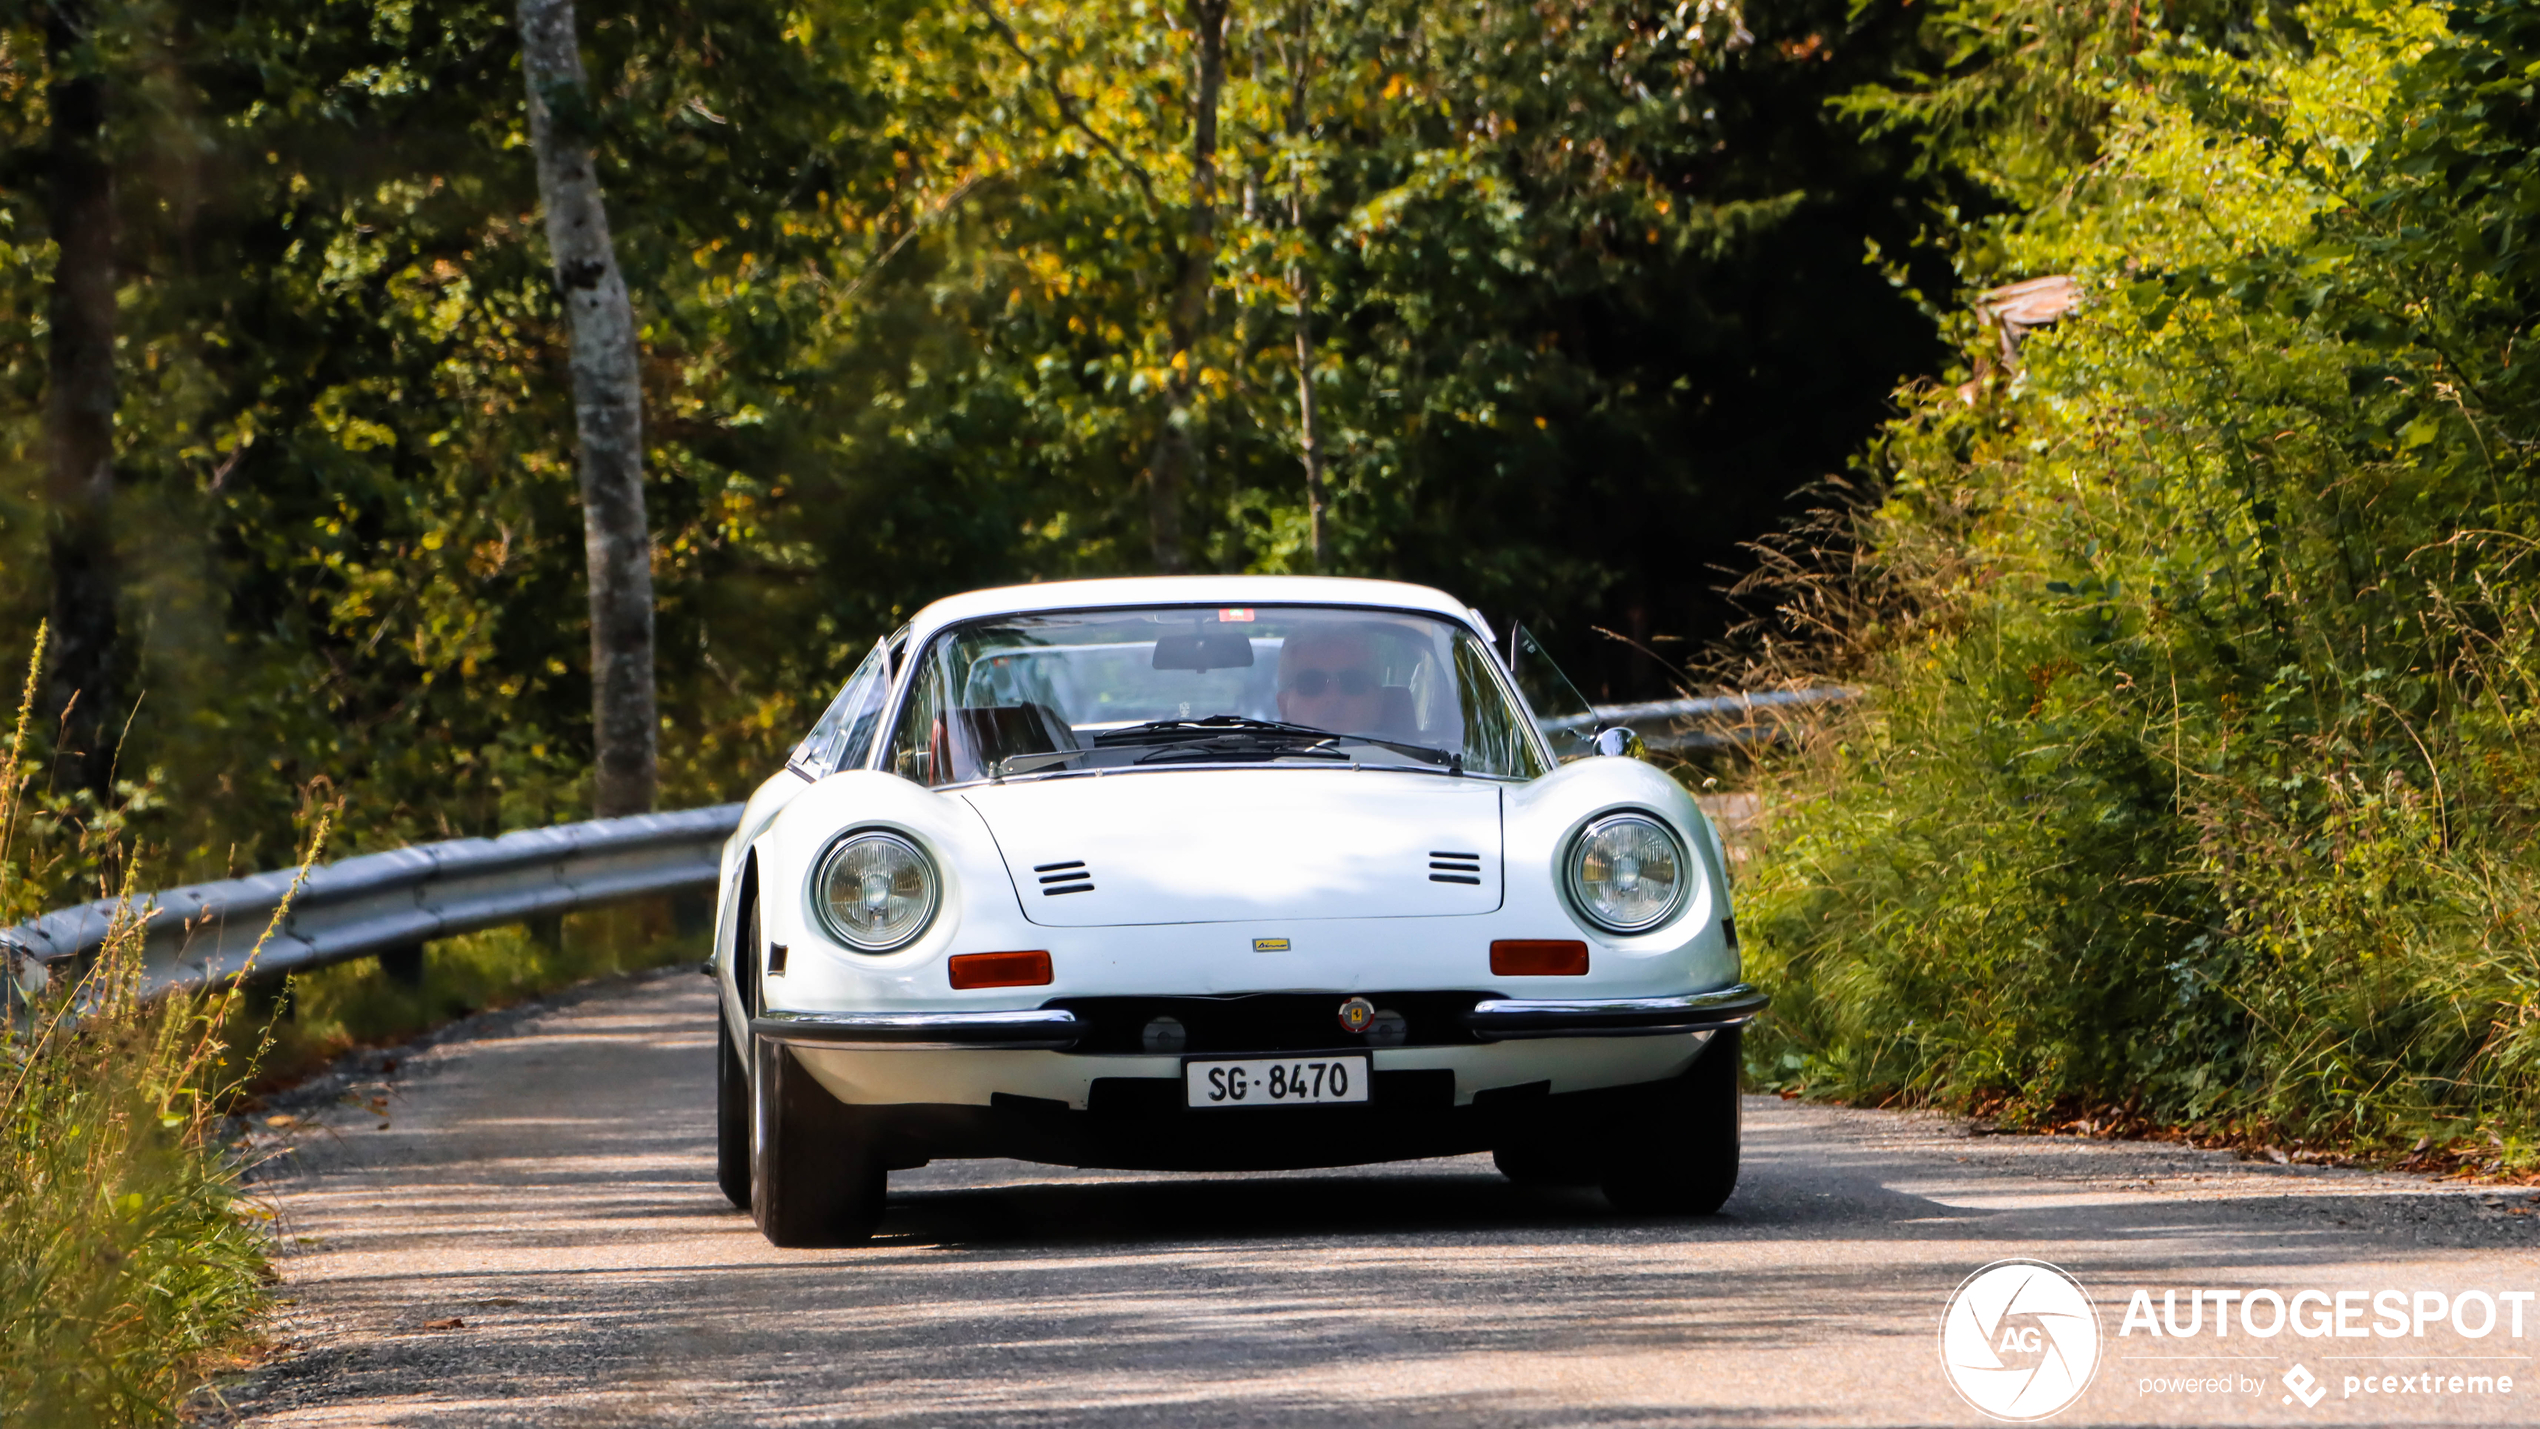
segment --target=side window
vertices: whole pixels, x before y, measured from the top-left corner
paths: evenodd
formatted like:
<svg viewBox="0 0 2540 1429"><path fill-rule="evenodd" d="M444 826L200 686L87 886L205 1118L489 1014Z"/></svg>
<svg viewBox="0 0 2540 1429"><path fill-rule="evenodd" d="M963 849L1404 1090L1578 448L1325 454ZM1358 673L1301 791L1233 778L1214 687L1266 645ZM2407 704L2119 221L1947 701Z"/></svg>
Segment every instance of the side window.
<svg viewBox="0 0 2540 1429"><path fill-rule="evenodd" d="M1455 657L1459 677L1455 685L1462 702L1462 740L1467 768L1477 772L1531 779L1547 772L1535 747L1516 722L1517 712L1506 700L1497 697L1494 654L1474 640L1466 639L1456 642Z"/></svg>
<svg viewBox="0 0 2540 1429"><path fill-rule="evenodd" d="M1595 753L1594 737L1602 725L1591 704L1551 659L1532 634L1519 624L1511 630L1512 674L1538 726L1561 763Z"/></svg>
<svg viewBox="0 0 2540 1429"><path fill-rule="evenodd" d="M904 637L904 633L876 645L792 756L789 764L816 779L839 770L862 766L891 687L891 650L894 642Z"/></svg>

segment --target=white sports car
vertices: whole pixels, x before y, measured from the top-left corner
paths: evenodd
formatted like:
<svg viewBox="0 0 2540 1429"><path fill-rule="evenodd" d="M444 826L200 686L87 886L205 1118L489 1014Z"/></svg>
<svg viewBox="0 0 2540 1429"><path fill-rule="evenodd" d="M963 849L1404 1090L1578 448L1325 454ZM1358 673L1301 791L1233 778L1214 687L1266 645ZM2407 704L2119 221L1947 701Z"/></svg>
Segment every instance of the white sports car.
<svg viewBox="0 0 2540 1429"><path fill-rule="evenodd" d="M862 1241L881 1217L887 1173L943 1157L1005 1157L1113 1168L1261 1170L1491 1151L1517 1180L1599 1185L1625 1211L1711 1212L1731 1193L1738 1167L1737 1031L1767 1000L1743 983L1719 837L1679 784L1635 757L1637 736L1593 729L1583 701L1516 635L1503 655L1482 617L1436 590L1389 582L1293 577L1172 577L1041 584L940 600L876 648L779 774L756 791L723 858L714 974L720 987L719 1182L779 1246Z"/></svg>

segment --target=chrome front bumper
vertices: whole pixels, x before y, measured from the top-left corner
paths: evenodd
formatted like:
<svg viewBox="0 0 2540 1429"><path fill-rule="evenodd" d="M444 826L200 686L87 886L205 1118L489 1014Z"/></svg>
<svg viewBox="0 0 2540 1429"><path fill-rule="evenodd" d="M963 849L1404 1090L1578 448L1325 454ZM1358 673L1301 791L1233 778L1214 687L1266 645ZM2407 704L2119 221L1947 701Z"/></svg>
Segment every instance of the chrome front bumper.
<svg viewBox="0 0 2540 1429"><path fill-rule="evenodd" d="M751 1019L753 1034L785 1045L854 1050L978 1050L1065 1051L1074 1047L1087 1029L1074 1013L1062 1008L1011 1011L859 1013L772 1012ZM1609 999L1485 999L1462 1015L1463 1026L1480 1042L1557 1038L1651 1036L1721 1029L1749 1022L1769 1005L1769 995L1742 983L1726 989L1674 996Z"/></svg>
<svg viewBox="0 0 2540 1429"><path fill-rule="evenodd" d="M1741 984L1715 991L1664 997L1609 999L1489 999L1480 1002L1463 1017L1464 1026L1483 1042L1527 1039L1661 1035L1735 1027L1753 1019L1769 1006L1769 995L1751 985Z"/></svg>
<svg viewBox="0 0 2540 1429"><path fill-rule="evenodd" d="M823 1013L772 1012L751 1019L751 1030L757 1037L792 1046L866 1050L1067 1050L1075 1045L1084 1029L1075 1014L1063 1009L987 1012Z"/></svg>

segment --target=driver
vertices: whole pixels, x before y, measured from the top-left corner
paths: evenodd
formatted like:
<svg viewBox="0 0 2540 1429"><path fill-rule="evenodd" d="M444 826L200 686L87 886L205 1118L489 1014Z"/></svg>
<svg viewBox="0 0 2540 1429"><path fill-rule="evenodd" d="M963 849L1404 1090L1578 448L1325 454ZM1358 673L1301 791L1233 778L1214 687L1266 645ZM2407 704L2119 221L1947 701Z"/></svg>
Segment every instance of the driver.
<svg viewBox="0 0 2540 1429"><path fill-rule="evenodd" d="M1346 734L1382 735L1386 705L1379 645L1373 632L1359 624L1309 624L1283 640L1279 661L1277 704L1283 721Z"/></svg>

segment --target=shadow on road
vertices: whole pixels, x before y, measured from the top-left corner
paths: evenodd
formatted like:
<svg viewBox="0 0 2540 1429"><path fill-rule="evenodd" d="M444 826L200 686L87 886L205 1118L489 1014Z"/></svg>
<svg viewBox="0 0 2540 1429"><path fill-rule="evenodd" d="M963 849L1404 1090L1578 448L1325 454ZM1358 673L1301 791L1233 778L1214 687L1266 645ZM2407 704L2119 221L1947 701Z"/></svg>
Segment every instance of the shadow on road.
<svg viewBox="0 0 2540 1429"><path fill-rule="evenodd" d="M2294 1284L2415 1257L2428 1277L2461 1273L2445 1250L2509 1248L2528 1271L2534 1224L2427 1183L2243 1164L2175 1147L1965 1136L1952 1122L1751 1100L1743 1185L1722 1216L1661 1220L1618 1217L1595 1191L1517 1188L1479 1156L1331 1171L1177 1177L969 1161L900 1172L876 1243L841 1251L774 1251L712 1188L708 992L692 979L635 984L499 1036L411 1062L387 1132L357 1124L307 1143L295 1178L278 1183L288 1233L311 1238L285 1264L305 1346L255 1385L249 1403L270 1422L367 1424L660 1423L1632 1425L1962 1422L1930 1362L1939 1306L1968 1270L2004 1255L2039 1255L2098 1283ZM2058 1422L2124 1422L2125 1404L2091 1400Z"/></svg>

